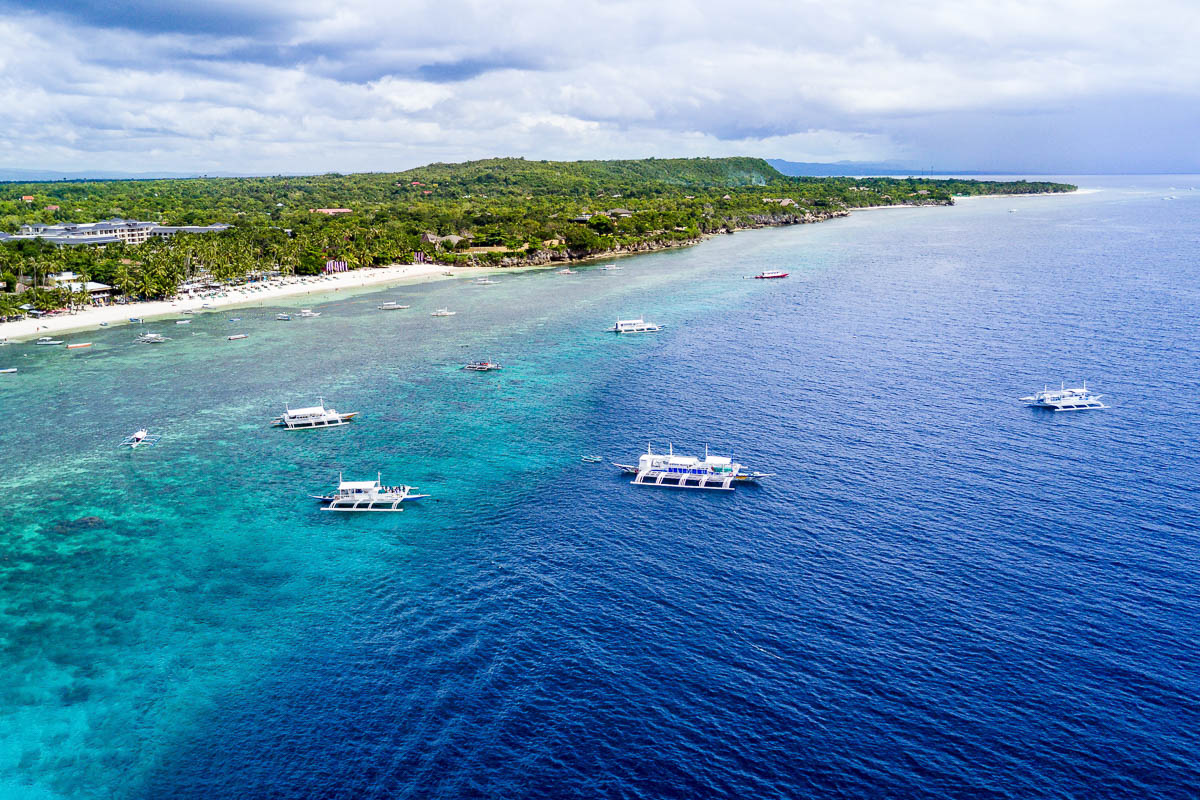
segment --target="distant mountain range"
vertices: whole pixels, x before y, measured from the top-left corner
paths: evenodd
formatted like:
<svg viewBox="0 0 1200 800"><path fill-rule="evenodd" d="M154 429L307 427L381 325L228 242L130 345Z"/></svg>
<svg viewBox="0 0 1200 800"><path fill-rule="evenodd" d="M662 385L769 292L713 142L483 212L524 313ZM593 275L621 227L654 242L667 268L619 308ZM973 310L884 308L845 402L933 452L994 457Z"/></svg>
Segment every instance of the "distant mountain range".
<svg viewBox="0 0 1200 800"><path fill-rule="evenodd" d="M990 171L976 170L915 168L896 162L867 162L843 161L830 163L826 162L795 162L779 159L767 159L768 163L783 174L791 176L829 177L836 176L911 176L948 175L961 176L984 175L1028 174L1032 173L1010 173L1006 171Z"/></svg>
<svg viewBox="0 0 1200 800"><path fill-rule="evenodd" d="M6 168L0 167L0 182L36 182L66 180L136 180L159 179L181 179L205 176L212 177L235 177L236 173L161 172L137 173L99 170L82 172L66 172L47 170Z"/></svg>

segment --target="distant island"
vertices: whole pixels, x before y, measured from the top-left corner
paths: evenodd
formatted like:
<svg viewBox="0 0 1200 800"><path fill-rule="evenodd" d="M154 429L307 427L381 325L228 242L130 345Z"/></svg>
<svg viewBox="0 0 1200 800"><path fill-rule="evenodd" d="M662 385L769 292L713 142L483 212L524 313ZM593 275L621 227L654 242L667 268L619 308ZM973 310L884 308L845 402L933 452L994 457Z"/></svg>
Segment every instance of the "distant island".
<svg viewBox="0 0 1200 800"><path fill-rule="evenodd" d="M451 164L434 164L402 172L340 175L7 183L0 190L0 319L96 301L85 293L89 282L104 284L128 299L170 298L190 279L233 283L253 274L311 275L330 270L415 262L463 266L529 266L681 246L740 229L816 222L842 216L857 208L896 205L950 205L955 196L1070 192L1077 187L1049 182L786 176L762 159L738 157L560 162L502 158ZM107 219L112 236L101 243L71 241L69 224L91 223ZM124 238L118 231L147 228L173 229L173 235ZM53 287L47 277L70 273L71 283ZM198 226L230 226L216 233L197 233Z"/></svg>

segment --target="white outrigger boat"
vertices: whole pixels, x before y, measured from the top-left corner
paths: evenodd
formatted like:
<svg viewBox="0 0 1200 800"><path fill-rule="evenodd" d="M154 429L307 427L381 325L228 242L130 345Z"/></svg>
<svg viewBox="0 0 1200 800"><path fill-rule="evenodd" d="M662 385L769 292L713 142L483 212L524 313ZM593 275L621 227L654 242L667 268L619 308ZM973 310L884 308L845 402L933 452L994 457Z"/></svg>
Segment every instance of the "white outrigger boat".
<svg viewBox="0 0 1200 800"><path fill-rule="evenodd" d="M493 280L489 277L484 276L484 277L477 278L474 282L477 285L495 285L499 282Z"/></svg>
<svg viewBox="0 0 1200 800"><path fill-rule="evenodd" d="M320 316L322 312L315 312L310 309L301 309L298 316L301 318L315 318Z"/></svg>
<svg viewBox="0 0 1200 800"><path fill-rule="evenodd" d="M501 370L503 365L489 359L472 362L464 365L463 369L471 371L484 372L488 371Z"/></svg>
<svg viewBox="0 0 1200 800"><path fill-rule="evenodd" d="M45 346L60 345L64 343L63 340L57 340L48 336L44 336L37 339L34 344L36 345Z"/></svg>
<svg viewBox="0 0 1200 800"><path fill-rule="evenodd" d="M138 336L136 340L139 343L165 343L169 338L157 333L151 332L147 332Z"/></svg>
<svg viewBox="0 0 1200 800"><path fill-rule="evenodd" d="M1095 394L1089 390L1085 381L1082 387L1067 388L1062 383L1059 390L1051 390L1047 388L1030 396L1020 398L1027 406L1055 411L1076 411L1081 410L1104 409L1109 407L1100 402L1101 395Z"/></svg>
<svg viewBox="0 0 1200 800"><path fill-rule="evenodd" d="M278 321L291 321L291 315L287 313L278 313L275 318Z"/></svg>
<svg viewBox="0 0 1200 800"><path fill-rule="evenodd" d="M455 315L457 312L443 308L433 311L430 316L439 317L447 317Z"/></svg>
<svg viewBox="0 0 1200 800"><path fill-rule="evenodd" d="M331 408L325 408L323 404L323 398L319 398L318 406L293 409L285 405L285 413L271 422L273 426L283 427L289 430L335 427L347 424L356 416L358 412L341 413Z"/></svg>
<svg viewBox="0 0 1200 800"><path fill-rule="evenodd" d="M376 481L346 481L339 472L339 486L337 492L331 495L309 495L323 504L322 510L352 512L381 511L402 511L402 502L430 497L428 494L416 494L416 487L403 485L392 487L383 486L378 475Z"/></svg>
<svg viewBox="0 0 1200 800"><path fill-rule="evenodd" d="M133 451L143 446L148 447L154 447L162 436L155 434L150 434L147 429L143 428L126 437L120 442L119 446L124 447L128 447Z"/></svg>
<svg viewBox="0 0 1200 800"><path fill-rule="evenodd" d="M640 333L659 332L666 326L646 322L642 317L635 319L617 320L613 327L606 330L616 333Z"/></svg>
<svg viewBox="0 0 1200 800"><path fill-rule="evenodd" d="M640 456L637 466L613 463L624 472L635 476L630 484L699 489L732 490L737 483L753 483L762 478L773 477L773 473L751 471L729 458L709 455L706 445L704 460L688 456L674 456L672 447L667 454L654 454L648 445L647 452Z"/></svg>
<svg viewBox="0 0 1200 800"><path fill-rule="evenodd" d="M394 301L388 301L377 307L379 310L402 310L410 308L410 305L399 304Z"/></svg>

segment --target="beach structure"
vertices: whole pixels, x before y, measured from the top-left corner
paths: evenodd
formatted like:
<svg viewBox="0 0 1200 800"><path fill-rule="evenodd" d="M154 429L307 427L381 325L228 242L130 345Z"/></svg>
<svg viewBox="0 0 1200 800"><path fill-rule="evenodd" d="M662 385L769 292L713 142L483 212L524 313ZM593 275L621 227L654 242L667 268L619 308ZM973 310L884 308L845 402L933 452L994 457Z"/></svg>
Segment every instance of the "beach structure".
<svg viewBox="0 0 1200 800"><path fill-rule="evenodd" d="M41 239L57 245L101 244L119 242L134 245L141 244L152 238L169 238L180 232L191 233L216 233L229 229L230 225L222 223L204 226L163 226L156 222L111 218L91 223L64 223L51 225L38 223L22 225L16 235L0 234L0 239L16 240L29 239Z"/></svg>

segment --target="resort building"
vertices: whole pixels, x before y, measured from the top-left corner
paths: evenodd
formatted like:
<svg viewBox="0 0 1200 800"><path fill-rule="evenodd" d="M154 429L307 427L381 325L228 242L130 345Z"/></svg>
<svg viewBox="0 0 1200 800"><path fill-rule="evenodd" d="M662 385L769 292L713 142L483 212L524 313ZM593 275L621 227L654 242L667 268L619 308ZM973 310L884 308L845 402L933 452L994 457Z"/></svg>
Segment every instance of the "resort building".
<svg viewBox="0 0 1200 800"><path fill-rule="evenodd" d="M153 237L168 238L180 232L193 233L211 233L224 231L232 226L222 223L205 226L162 226L154 222L114 218L92 223L66 223L51 225L37 223L22 225L18 233L14 235L0 233L0 240L41 239L57 245L100 244L119 242L134 245L141 244Z"/></svg>

